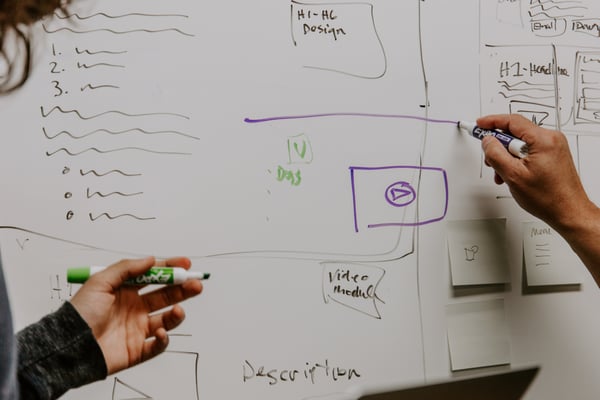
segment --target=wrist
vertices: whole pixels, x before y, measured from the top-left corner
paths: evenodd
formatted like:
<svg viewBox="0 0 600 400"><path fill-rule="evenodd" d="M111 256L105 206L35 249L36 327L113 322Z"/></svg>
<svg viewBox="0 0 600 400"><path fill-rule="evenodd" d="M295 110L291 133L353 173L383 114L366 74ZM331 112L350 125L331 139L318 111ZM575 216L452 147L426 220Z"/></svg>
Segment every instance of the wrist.
<svg viewBox="0 0 600 400"><path fill-rule="evenodd" d="M568 242L585 240L585 238L592 236L596 239L600 234L600 209L590 200L586 197L584 201L579 201L572 209L566 208L552 225Z"/></svg>

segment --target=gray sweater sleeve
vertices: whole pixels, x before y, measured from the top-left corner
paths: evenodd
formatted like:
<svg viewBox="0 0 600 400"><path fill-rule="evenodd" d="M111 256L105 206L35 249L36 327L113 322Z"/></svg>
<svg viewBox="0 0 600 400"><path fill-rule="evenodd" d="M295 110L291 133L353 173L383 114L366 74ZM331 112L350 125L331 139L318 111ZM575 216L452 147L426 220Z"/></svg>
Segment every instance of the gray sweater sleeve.
<svg viewBox="0 0 600 400"><path fill-rule="evenodd" d="M107 369L102 352L94 337L90 328L71 304L66 302L59 310L45 317L38 322L27 327L17 334L18 372L21 399L56 399L70 389L105 378L107 374Z"/></svg>

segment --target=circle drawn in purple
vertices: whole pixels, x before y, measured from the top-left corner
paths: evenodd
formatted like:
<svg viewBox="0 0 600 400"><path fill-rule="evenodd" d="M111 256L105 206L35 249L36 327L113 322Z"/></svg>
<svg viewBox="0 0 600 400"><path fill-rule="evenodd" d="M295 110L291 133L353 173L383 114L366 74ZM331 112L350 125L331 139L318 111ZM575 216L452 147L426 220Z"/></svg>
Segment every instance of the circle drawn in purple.
<svg viewBox="0 0 600 400"><path fill-rule="evenodd" d="M415 201L416 197L416 192L410 183L403 181L398 181L388 186L385 191L385 197L387 202L391 205L395 207L404 207L409 205Z"/></svg>

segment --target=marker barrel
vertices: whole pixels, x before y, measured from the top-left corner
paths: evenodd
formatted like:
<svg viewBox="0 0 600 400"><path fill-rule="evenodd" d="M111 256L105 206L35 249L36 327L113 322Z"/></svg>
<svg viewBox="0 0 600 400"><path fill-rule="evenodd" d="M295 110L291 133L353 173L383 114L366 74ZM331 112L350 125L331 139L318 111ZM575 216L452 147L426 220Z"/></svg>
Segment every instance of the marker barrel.
<svg viewBox="0 0 600 400"><path fill-rule="evenodd" d="M525 158L528 154L528 147L525 142L509 134L496 129L492 130L480 128L476 124L467 122L460 121L457 127L468 131L470 135L480 140L481 140L486 136L490 136L494 137L501 142L504 147L513 155L519 158Z"/></svg>
<svg viewBox="0 0 600 400"><path fill-rule="evenodd" d="M187 269L177 267L153 267L143 274L125 281L126 284L136 285L159 284L180 284L190 279L197 279L201 280L209 278L211 274L185 270ZM83 283L93 275L105 269L107 267L95 266L90 267L70 268L67 272L67 281L70 283Z"/></svg>

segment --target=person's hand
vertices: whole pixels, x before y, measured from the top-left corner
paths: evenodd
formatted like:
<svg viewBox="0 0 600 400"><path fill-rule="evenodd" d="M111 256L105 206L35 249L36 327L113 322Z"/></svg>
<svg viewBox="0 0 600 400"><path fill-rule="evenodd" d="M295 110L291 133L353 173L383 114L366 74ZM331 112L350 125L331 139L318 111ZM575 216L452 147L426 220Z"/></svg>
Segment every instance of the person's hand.
<svg viewBox="0 0 600 400"><path fill-rule="evenodd" d="M536 125L522 116L515 114L511 115L491 115L477 119L477 125L485 129L501 129L526 142L529 149L529 155L523 159L515 158L494 137L486 137L482 140L485 162L495 170L495 181L499 184L506 183L518 204L527 211L543 220L560 231L590 205L574 164L565 135L558 131L545 129Z"/></svg>
<svg viewBox="0 0 600 400"><path fill-rule="evenodd" d="M144 259L132 260L123 260L91 276L88 280L72 298L71 303L90 327L103 353L109 374L125 369L156 356L165 350L169 341L167 332L180 324L185 318L184 311L178 303L202 292L202 283L198 280L189 280L180 285L169 285L143 295L137 294L141 287L124 284L126 280L142 274L153 266L166 266L190 268L192 262L186 257L173 258L158 262L152 256ZM174 306L164 311L156 312L170 306Z"/></svg>
<svg viewBox="0 0 600 400"><path fill-rule="evenodd" d="M486 164L495 169L495 181L499 184L506 183L518 204L533 215L543 220L556 230L567 241L589 270L596 282L600 287L600 246L597 241L600 236L600 209L588 198L577 172L565 135L558 131L541 128L520 115L491 115L477 119L477 125L485 129L499 129L507 131L527 143L529 150L528 156L522 159L514 158L494 137L485 137L482 141Z"/></svg>

